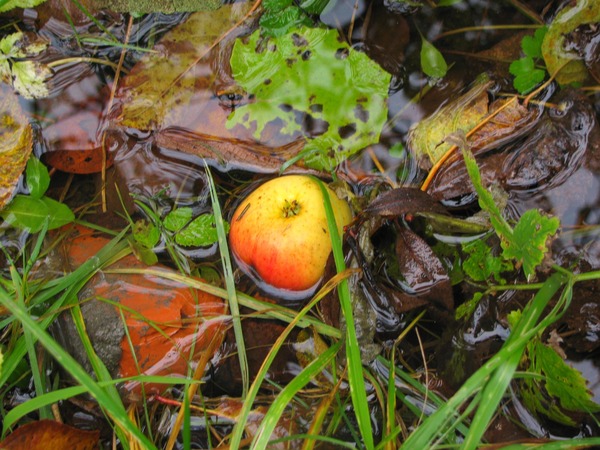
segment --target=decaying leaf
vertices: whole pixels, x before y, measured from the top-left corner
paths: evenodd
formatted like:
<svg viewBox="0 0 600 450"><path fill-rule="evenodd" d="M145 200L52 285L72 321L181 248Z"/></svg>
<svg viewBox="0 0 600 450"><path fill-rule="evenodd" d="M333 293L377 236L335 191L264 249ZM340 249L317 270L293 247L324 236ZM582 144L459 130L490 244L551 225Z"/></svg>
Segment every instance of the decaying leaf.
<svg viewBox="0 0 600 450"><path fill-rule="evenodd" d="M103 169L111 166L115 156L114 152L105 151L100 139L98 131L101 125L101 112L96 110L90 110L80 109L65 117L59 117L51 124L44 127L43 134L50 150L42 155L44 162L54 168L68 173L85 174L98 173Z"/></svg>
<svg viewBox="0 0 600 450"><path fill-rule="evenodd" d="M32 130L27 118L21 109L16 95L12 89L6 85L0 83L0 209L4 207L10 199L20 176L24 169L32 149Z"/></svg>
<svg viewBox="0 0 600 450"><path fill-rule="evenodd" d="M585 81L588 75L588 71L580 54L574 49L570 49L565 45L567 35L583 24L597 24L600 20L600 10L597 0L579 0L574 2L570 2L559 12L550 25L547 32L542 45L542 52L549 74L556 75L556 79L561 85Z"/></svg>
<svg viewBox="0 0 600 450"><path fill-rule="evenodd" d="M485 117L488 111L488 97L487 90L492 84L486 76L478 80L470 90L455 100L444 106L430 116L416 124L409 132L407 144L422 168L429 168L439 160L451 146L443 141L447 136L458 131L468 132Z"/></svg>
<svg viewBox="0 0 600 450"><path fill-rule="evenodd" d="M187 376L202 353L207 351L213 339L222 339L225 331L225 323L219 317L225 313L225 303L217 297L156 275L126 274L104 272L95 276L81 291L81 298L90 299L80 306L88 334L96 352L114 377L131 377L139 374L156 375ZM69 241L66 250L68 254L68 266L75 268L98 252L110 240L94 235L90 229L80 229L80 235ZM89 362L73 324L70 312L66 312L56 321L57 338L84 366L90 369ZM145 267L132 254L109 266L111 270L134 268L141 269ZM130 400L136 400L143 386L139 380L132 380L123 384L121 389ZM165 386L145 382L143 389L147 392L161 392ZM152 269L173 274L171 270L158 264Z"/></svg>
<svg viewBox="0 0 600 450"><path fill-rule="evenodd" d="M318 28L299 27L282 36L263 41L259 29L246 40L237 40L232 53L231 62L234 79L254 98L250 102L235 109L228 118L228 127L240 125L251 131L256 140L265 140L264 130L271 126L277 128L279 133L294 139L307 139L303 154L307 166L320 170L329 170L361 149L378 141L381 130L387 117L387 96L391 76L365 54L355 50L340 40L337 30Z"/></svg>
<svg viewBox="0 0 600 450"><path fill-rule="evenodd" d="M239 5L225 5L217 10L191 14L186 21L166 34L152 50L137 63L123 80L117 95L122 110L119 117L121 125L144 130L152 130L164 128L170 125L193 128L198 122L207 121L206 117L202 118L202 105L215 97L212 87L215 76L206 58L213 44L241 18L248 9L249 5L240 8ZM239 27L227 37L232 39L239 33L244 32L244 27Z"/></svg>
<svg viewBox="0 0 600 450"><path fill-rule="evenodd" d="M44 64L34 60L25 58L31 58L37 55L47 48L49 42L33 33L17 32L3 38L0 42L0 79L8 84L12 84L16 91L26 98L42 98L47 96L49 92L45 82L52 74L51 70Z"/></svg>
<svg viewBox="0 0 600 450"><path fill-rule="evenodd" d="M61 450L65 449L78 450L94 450L98 448L100 432L96 430L92 431L83 430L51 420L41 420L29 423L18 428L0 443L0 447L4 450Z"/></svg>

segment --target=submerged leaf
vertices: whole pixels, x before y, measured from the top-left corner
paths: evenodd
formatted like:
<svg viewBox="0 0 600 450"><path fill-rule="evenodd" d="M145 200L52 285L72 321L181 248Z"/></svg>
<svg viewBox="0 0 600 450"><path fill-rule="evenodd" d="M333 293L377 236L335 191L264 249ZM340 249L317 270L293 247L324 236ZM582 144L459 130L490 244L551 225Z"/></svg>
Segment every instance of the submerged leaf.
<svg viewBox="0 0 600 450"><path fill-rule="evenodd" d="M6 205L10 198L21 174L25 168L27 161L32 150L32 130L27 118L21 110L17 97L8 86L0 83L0 165L2 169L0 173L0 209Z"/></svg>
<svg viewBox="0 0 600 450"><path fill-rule="evenodd" d="M422 71L431 78L442 78L446 75L448 67L444 58L440 51L428 41L424 38L422 38L422 46L420 55Z"/></svg>
<svg viewBox="0 0 600 450"><path fill-rule="evenodd" d="M487 77L483 77L467 92L455 100L449 103L430 116L416 124L409 132L407 144L422 167L429 168L439 160L452 145L443 141L447 136L458 131L468 132L484 118L488 111L488 95L486 91L491 84Z"/></svg>
<svg viewBox="0 0 600 450"><path fill-rule="evenodd" d="M580 26L584 24L597 24L600 20L600 10L597 0L580 0L575 2L571 2L559 12L550 25L543 41L542 52L549 74L556 75L556 79L561 85L585 81L588 75L587 70L581 56L574 50L566 47L566 36Z"/></svg>
<svg viewBox="0 0 600 450"><path fill-rule="evenodd" d="M233 8L239 5L225 5L217 10L192 14L183 23L166 34L153 49L154 51L145 55L123 80L117 95L122 110L119 118L122 125L143 130L151 130L164 128L170 125L185 126L191 115L198 115L198 105L215 96L209 89L215 76L206 65L206 58L215 42L235 24L242 17L249 7Z"/></svg>
<svg viewBox="0 0 600 450"><path fill-rule="evenodd" d="M32 450L58 450L68 448L72 450L93 450L99 448L99 440L100 432L97 430L83 430L58 422L50 420L39 420L19 427L0 443L0 447L4 450L19 450L23 449Z"/></svg>
<svg viewBox="0 0 600 450"><path fill-rule="evenodd" d="M32 233L37 233L42 229L46 221L48 221L48 229L55 229L73 221L75 218L73 212L64 204L56 201L48 197L36 198L23 195L17 195L7 207L0 211L0 215L7 223L16 228L25 229Z"/></svg>
<svg viewBox="0 0 600 450"><path fill-rule="evenodd" d="M41 198L49 187L50 181L49 173L46 167L39 159L33 157L28 160L26 168L26 178L27 184L30 194L33 198Z"/></svg>
<svg viewBox="0 0 600 450"><path fill-rule="evenodd" d="M228 120L228 127L242 126L252 131L255 139L264 139L263 132L267 126L276 126L282 135L308 139L305 149L305 162L310 167L322 170L328 170L369 144L377 142L387 116L387 94L391 76L363 53L354 50L340 40L337 30L303 27L291 31L286 35L263 42L258 31L254 33L245 41L236 40L231 59L232 70L235 79L255 100L234 110Z"/></svg>
<svg viewBox="0 0 600 450"><path fill-rule="evenodd" d="M568 412L592 413L600 411L600 405L594 402L586 385L586 381L579 371L568 365L555 350L543 343L539 339L535 339L527 345L528 360L530 364L526 371L540 376L544 378L530 377L524 377L522 397L526 405L536 413L544 414L556 422L575 427L575 421L569 416Z"/></svg>

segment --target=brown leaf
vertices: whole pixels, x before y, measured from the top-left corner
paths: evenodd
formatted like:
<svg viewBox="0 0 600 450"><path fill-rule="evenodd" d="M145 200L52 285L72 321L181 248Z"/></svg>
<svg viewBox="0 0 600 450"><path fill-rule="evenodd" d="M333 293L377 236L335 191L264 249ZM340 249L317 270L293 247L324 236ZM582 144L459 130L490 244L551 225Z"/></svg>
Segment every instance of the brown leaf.
<svg viewBox="0 0 600 450"><path fill-rule="evenodd" d="M155 134L157 144L167 149L180 151L213 161L227 169L234 168L248 170L260 173L277 173L285 162L294 157L303 147L303 141L295 141L289 144L276 148L270 148L263 145L232 139L225 139L220 137L196 133L172 127ZM320 174L320 172L303 167L300 162L286 169L285 173L307 173Z"/></svg>
<svg viewBox="0 0 600 450"><path fill-rule="evenodd" d="M405 228L399 228L396 243L396 250L401 272L409 288L414 291L415 296L433 303L450 312L454 307L452 288L448 274L438 257L424 240L413 232Z"/></svg>
<svg viewBox="0 0 600 450"><path fill-rule="evenodd" d="M210 103L216 105L215 114L220 111L222 126L217 135L226 136L225 118L229 111L223 112L218 106L217 93L213 91L216 75L213 71L207 56L212 49L213 44L241 18L250 5L240 8L236 5L224 5L216 11L208 11L191 14L187 20L166 34L152 50L137 63L123 80L118 92L116 107L121 109L119 120L121 125L144 130L154 130L175 125L193 130L211 120L210 115L204 113L203 107ZM244 31L244 27L239 27L227 37L233 39ZM208 130L214 130L214 126L209 126Z"/></svg>
<svg viewBox="0 0 600 450"><path fill-rule="evenodd" d="M12 89L6 85L0 82L0 209L4 207L10 200L17 183L25 167L32 149L32 130L27 118L21 109L18 98Z"/></svg>
<svg viewBox="0 0 600 450"><path fill-rule="evenodd" d="M379 195L361 212L368 217L373 217L394 218L403 216L407 214L416 214L422 212L435 212L441 214L447 214L446 209L442 206L429 195L421 190L414 188L401 187L390 190Z"/></svg>
<svg viewBox="0 0 600 450"><path fill-rule="evenodd" d="M69 173L82 174L99 173L103 167L103 149L96 136L100 125L100 111L74 111L72 115L59 119L54 123L44 129L44 136L51 151L43 155L44 162L58 170ZM106 152L106 167L110 167L114 158L114 153Z"/></svg>
<svg viewBox="0 0 600 450"><path fill-rule="evenodd" d="M0 447L4 450L61 450L65 449L74 450L94 450L98 448L99 442L99 430L87 431L76 428L50 420L42 420L29 423L18 428L0 443Z"/></svg>

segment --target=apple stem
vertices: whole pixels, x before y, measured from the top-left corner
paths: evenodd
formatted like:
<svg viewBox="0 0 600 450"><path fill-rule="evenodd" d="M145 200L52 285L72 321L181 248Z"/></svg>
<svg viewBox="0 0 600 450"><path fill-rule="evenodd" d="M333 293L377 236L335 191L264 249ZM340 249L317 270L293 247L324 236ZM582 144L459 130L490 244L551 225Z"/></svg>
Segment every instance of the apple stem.
<svg viewBox="0 0 600 450"><path fill-rule="evenodd" d="M283 212L283 216L286 218L292 217L298 215L301 209L301 205L299 204L297 200L290 201L286 199L283 208L282 207Z"/></svg>

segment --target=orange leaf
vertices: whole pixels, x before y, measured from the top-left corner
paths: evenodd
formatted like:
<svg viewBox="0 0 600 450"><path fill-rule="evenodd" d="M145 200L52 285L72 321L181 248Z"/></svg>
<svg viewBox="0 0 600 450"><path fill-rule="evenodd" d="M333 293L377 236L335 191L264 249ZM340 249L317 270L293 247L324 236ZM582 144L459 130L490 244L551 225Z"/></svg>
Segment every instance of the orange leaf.
<svg viewBox="0 0 600 450"><path fill-rule="evenodd" d="M100 120L100 112L92 111L81 111L60 120L44 129L44 136L49 146L53 150L43 155L45 163L63 172L79 174L88 174L100 172L103 166L103 149L96 136ZM106 153L106 168L111 165L114 158L111 153Z"/></svg>
<svg viewBox="0 0 600 450"><path fill-rule="evenodd" d="M42 420L21 426L0 443L0 447L4 450L61 450L65 449L76 450L94 450L98 448L99 442L99 430L86 431L57 422L50 420Z"/></svg>
<svg viewBox="0 0 600 450"><path fill-rule="evenodd" d="M121 356L117 371L113 376L128 377L140 374L155 375L188 376L193 365L208 348L212 339L225 333L225 322L217 318L225 313L225 304L222 299L174 281L154 275L111 273L107 270L94 276L82 291L86 298L96 299L85 303L84 317L91 339L93 335L92 327L101 327L104 334L111 334L122 326L121 313L127 329L120 342ZM68 242L69 264L73 269L97 253L110 240L94 235L91 229L79 228L80 235ZM114 270L129 268L143 269L148 267L130 254L113 264L107 269ZM122 388L134 400L141 391L140 381L129 381ZM165 386L145 383L144 388L146 392L161 393ZM123 307L113 306L116 313L109 316L104 313L108 305L102 299L107 299ZM166 266L156 265L151 269L172 273L177 273ZM91 320L94 313L103 317L100 323ZM96 345L108 345L91 340Z"/></svg>

